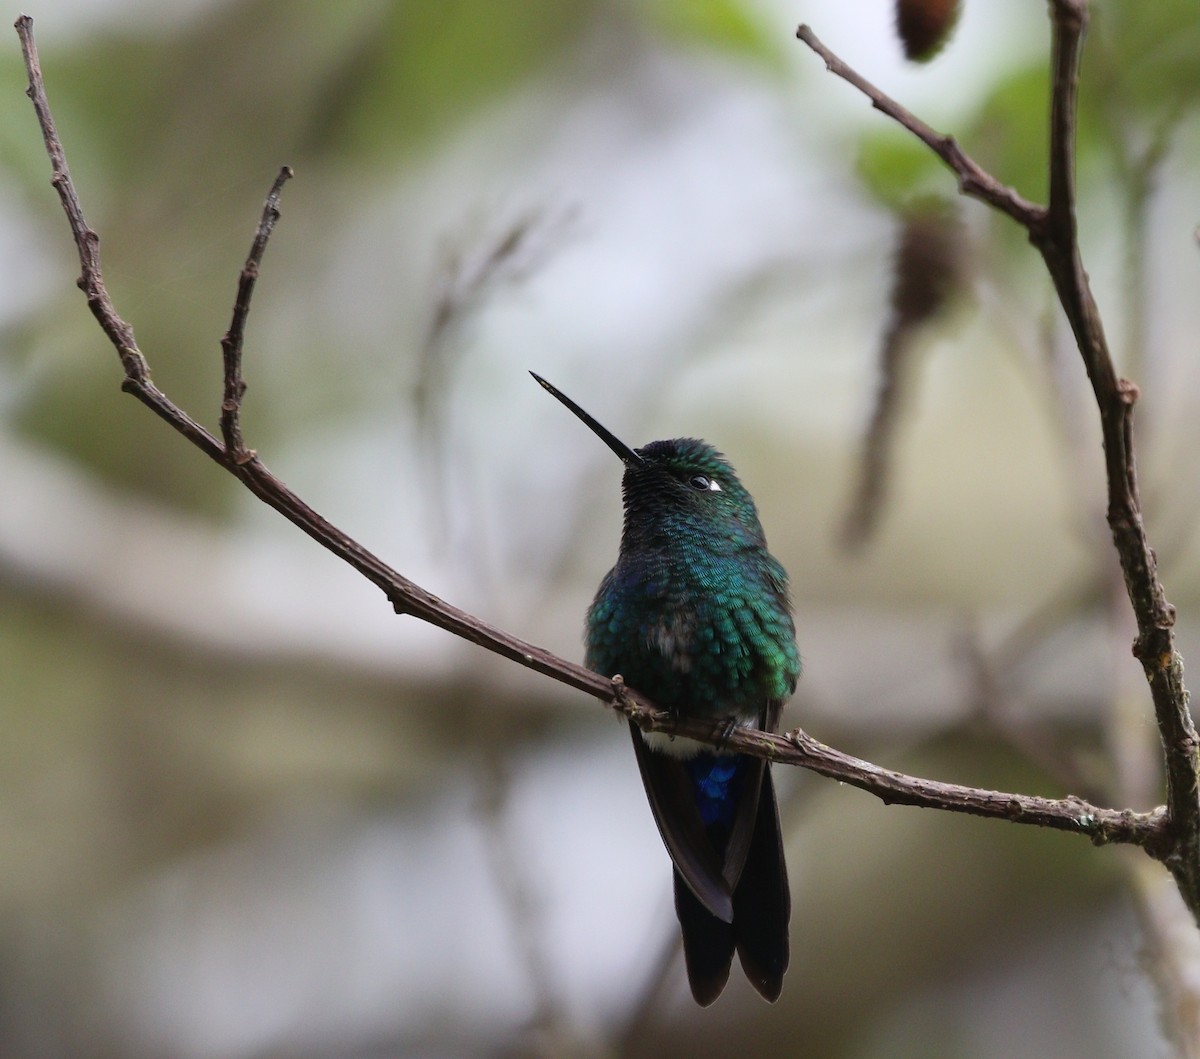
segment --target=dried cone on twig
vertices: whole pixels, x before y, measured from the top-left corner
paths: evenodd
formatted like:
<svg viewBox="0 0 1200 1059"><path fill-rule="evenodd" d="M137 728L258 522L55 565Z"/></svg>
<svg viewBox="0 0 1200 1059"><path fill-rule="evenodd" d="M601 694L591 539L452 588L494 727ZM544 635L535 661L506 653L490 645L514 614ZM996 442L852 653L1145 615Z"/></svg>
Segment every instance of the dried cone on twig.
<svg viewBox="0 0 1200 1059"><path fill-rule="evenodd" d="M960 7L958 0L896 0L896 29L904 47L906 58L916 62L926 62L936 56L948 40L958 19Z"/></svg>

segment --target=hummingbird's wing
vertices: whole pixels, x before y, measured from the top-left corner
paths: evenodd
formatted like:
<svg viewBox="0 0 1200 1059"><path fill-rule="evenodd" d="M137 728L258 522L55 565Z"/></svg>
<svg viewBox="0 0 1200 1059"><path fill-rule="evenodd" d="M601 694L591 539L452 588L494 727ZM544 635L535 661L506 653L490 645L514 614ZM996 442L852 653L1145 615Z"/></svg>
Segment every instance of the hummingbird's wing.
<svg viewBox="0 0 1200 1059"><path fill-rule="evenodd" d="M761 759L739 755L736 787L729 793L734 802L734 814L726 834L718 835L704 824L697 806L695 784L680 758L650 749L637 725L631 719L630 730L643 783L658 829L677 871L703 907L726 924L732 922L734 912L732 900L756 835L760 794L767 764ZM759 726L771 732L777 727L781 704L772 703L759 716Z"/></svg>
<svg viewBox="0 0 1200 1059"><path fill-rule="evenodd" d="M768 785L772 803L771 811L777 814L769 773L765 760L741 755L739 759L739 785L733 796L737 799L735 816L723 851L724 863L723 874L731 889L736 891L753 844L758 841L759 804L764 783ZM776 732L782 710L782 703L772 701L760 712L758 726L762 731Z"/></svg>
<svg viewBox="0 0 1200 1059"><path fill-rule="evenodd" d="M732 890L736 890L755 837L755 826L758 814L761 788L766 763L762 759L739 756L738 790L733 795L736 799L735 815L723 851L723 875Z"/></svg>
<svg viewBox="0 0 1200 1059"><path fill-rule="evenodd" d="M774 788L769 768L763 760L739 755L735 812L728 831L706 828L697 809L695 783L682 759L651 750L635 724L630 727L643 780L658 827L674 863L675 910L681 926L689 984L696 1002L705 1007L718 999L727 982L735 950L751 984L768 1001L778 999L789 960L790 895ZM777 728L782 704L772 702L758 718L761 728L772 731Z"/></svg>
<svg viewBox="0 0 1200 1059"><path fill-rule="evenodd" d="M726 876L724 851L714 848L695 803L694 787L681 759L652 750L646 743L637 724L630 720L630 729L640 773L656 824L678 873L704 908L727 925L733 918L732 888Z"/></svg>

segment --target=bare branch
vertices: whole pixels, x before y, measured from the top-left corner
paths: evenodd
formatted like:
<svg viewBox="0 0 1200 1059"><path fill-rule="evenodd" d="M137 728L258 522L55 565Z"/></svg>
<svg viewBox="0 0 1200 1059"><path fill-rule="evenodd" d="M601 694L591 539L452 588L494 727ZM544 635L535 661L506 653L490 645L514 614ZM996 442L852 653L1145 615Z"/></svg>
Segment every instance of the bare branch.
<svg viewBox="0 0 1200 1059"><path fill-rule="evenodd" d="M104 284L100 270L99 237L87 224L69 172L63 147L57 133L47 98L34 39L32 18L22 15L15 22L23 53L29 81L26 93L33 102L52 168L51 184L58 193L77 247L81 265L81 274L77 282L87 299L88 306L120 356L125 373L122 388L135 396L218 463L223 459L223 447L209 432L165 399L151 381L148 365L137 347L132 327L117 314Z"/></svg>
<svg viewBox="0 0 1200 1059"><path fill-rule="evenodd" d="M1086 835L1096 844L1115 842L1139 845L1156 857L1162 852L1162 842L1167 838L1165 812L1162 808L1147 813L1099 808L1079 798L1054 799L986 790L912 776L889 770L830 747L799 729L779 735L741 727L727 737L726 747L783 764L795 765L866 791L887 804L902 804L1028 824ZM645 731L659 731L713 743L712 735L721 732L724 726L706 721L682 721L634 701L616 677L618 708L632 717Z"/></svg>
<svg viewBox="0 0 1200 1059"><path fill-rule="evenodd" d="M249 490L384 591L397 613L409 614L604 700L613 698L609 681L456 609L407 579L314 511L271 473L254 452L227 450L225 445L173 403L151 382L147 362L136 344L132 327L119 316L103 284L98 253L99 237L88 226L66 164L65 154L47 100L30 17L22 15L15 24L22 45L29 81L28 94L33 101L52 166L52 183L60 197L79 252L82 274L78 284L88 297L88 304L120 356L126 374L122 386L223 467L238 477ZM257 268L274 222L278 193L291 172L284 169L276 179L239 285L238 303L226 342L226 394L239 394L241 338ZM231 413L236 426L237 401Z"/></svg>
<svg viewBox="0 0 1200 1059"><path fill-rule="evenodd" d="M1134 452L1132 409L1139 392L1134 384L1117 376L1079 250L1075 214L1074 162L1079 60L1087 21L1087 4L1081 0L1053 0L1051 143L1050 148L1050 207L1045 229L1030 232L1031 240L1041 252L1080 349L1100 412L1108 487L1108 519L1139 631L1133 648L1149 683L1166 761L1168 811L1177 845L1166 861L1195 917L1200 918L1200 772L1197 760L1198 738L1190 712L1182 661L1173 643L1174 608L1168 603L1157 573L1157 558L1147 538L1142 517Z"/></svg>
<svg viewBox="0 0 1200 1059"><path fill-rule="evenodd" d="M1038 225L1044 220L1045 209L1025 199L1013 189L1001 183L966 154L952 137L939 133L873 85L826 47L806 24L797 28L796 36L823 59L829 71L852 85L868 97L874 107L893 119L929 146L957 175L961 193L982 200L1026 227Z"/></svg>

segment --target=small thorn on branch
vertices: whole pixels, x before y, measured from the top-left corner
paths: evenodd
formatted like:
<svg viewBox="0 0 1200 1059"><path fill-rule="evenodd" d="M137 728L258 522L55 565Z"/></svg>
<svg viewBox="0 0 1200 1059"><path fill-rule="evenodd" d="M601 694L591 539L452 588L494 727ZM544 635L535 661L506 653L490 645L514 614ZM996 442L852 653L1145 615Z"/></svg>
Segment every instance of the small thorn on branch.
<svg viewBox="0 0 1200 1059"><path fill-rule="evenodd" d="M1117 382L1117 388L1119 397L1123 404L1131 408L1140 398L1140 389L1137 384L1130 380L1125 378L1120 378Z"/></svg>

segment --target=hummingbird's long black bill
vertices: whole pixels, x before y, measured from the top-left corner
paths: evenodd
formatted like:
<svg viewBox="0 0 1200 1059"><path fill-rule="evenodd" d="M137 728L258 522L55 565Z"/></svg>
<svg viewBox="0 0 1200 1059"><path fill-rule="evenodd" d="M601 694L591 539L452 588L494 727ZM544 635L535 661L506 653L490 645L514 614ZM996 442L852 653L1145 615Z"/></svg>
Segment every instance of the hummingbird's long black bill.
<svg viewBox="0 0 1200 1059"><path fill-rule="evenodd" d="M597 435L626 464L642 465L643 461L639 454L620 440L571 399L535 372L530 371L531 375L539 385L563 404Z"/></svg>

